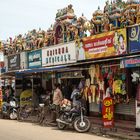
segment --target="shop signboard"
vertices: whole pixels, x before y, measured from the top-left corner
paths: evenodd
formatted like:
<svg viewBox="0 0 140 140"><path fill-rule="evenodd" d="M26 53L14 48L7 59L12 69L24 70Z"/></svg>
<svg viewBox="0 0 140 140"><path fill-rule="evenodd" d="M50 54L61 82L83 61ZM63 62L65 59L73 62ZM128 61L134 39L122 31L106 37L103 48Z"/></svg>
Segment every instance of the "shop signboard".
<svg viewBox="0 0 140 140"><path fill-rule="evenodd" d="M104 99L103 102L102 110L103 122L104 127L109 128L113 127L114 125L114 112L113 99L109 97L108 97Z"/></svg>
<svg viewBox="0 0 140 140"><path fill-rule="evenodd" d="M140 52L140 26L132 26L134 27L129 27L128 30L128 41L129 53L131 53Z"/></svg>
<svg viewBox="0 0 140 140"><path fill-rule="evenodd" d="M20 54L18 54L14 55L8 56L8 71L15 70L19 70L20 68Z"/></svg>
<svg viewBox="0 0 140 140"><path fill-rule="evenodd" d="M121 60L121 68L129 68L136 67L140 67L140 57L135 57L137 58L133 58Z"/></svg>
<svg viewBox="0 0 140 140"><path fill-rule="evenodd" d="M50 47L43 49L42 50L42 66L47 66L58 65L71 63L76 62L76 50L75 43L73 42L71 43L63 44Z"/></svg>
<svg viewBox="0 0 140 140"><path fill-rule="evenodd" d="M20 68L23 69L27 69L28 65L27 64L27 52L21 52L20 55Z"/></svg>
<svg viewBox="0 0 140 140"><path fill-rule="evenodd" d="M38 68L42 66L42 51L40 50L37 50L29 52L28 53L27 57L28 55L28 68Z"/></svg>
<svg viewBox="0 0 140 140"><path fill-rule="evenodd" d="M84 38L83 39L83 46L85 53L85 59L92 59L108 57L112 56L116 56L123 55L127 53L127 42L126 33L126 29L120 29L118 30L107 32L100 34Z"/></svg>
<svg viewBox="0 0 140 140"><path fill-rule="evenodd" d="M2 89L0 87L0 112L2 109L2 98L3 100L2 95L3 97L2 93Z"/></svg>
<svg viewBox="0 0 140 140"><path fill-rule="evenodd" d="M25 89L22 93L21 91L20 98L20 106L22 107L26 105L27 105L31 106L32 104L32 90L28 89L26 91Z"/></svg>

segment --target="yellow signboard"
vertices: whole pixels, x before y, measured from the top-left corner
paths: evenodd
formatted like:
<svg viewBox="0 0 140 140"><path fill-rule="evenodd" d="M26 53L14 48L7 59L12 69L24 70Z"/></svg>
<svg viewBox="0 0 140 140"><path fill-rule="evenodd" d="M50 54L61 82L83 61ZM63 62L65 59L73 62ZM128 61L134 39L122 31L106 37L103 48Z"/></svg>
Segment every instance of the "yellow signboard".
<svg viewBox="0 0 140 140"><path fill-rule="evenodd" d="M29 90L25 90L21 93L20 98L20 106L22 107L26 105L32 105L32 90L28 89Z"/></svg>
<svg viewBox="0 0 140 140"><path fill-rule="evenodd" d="M104 33L103 33L89 37L84 38L83 41L83 46L85 53L85 59L92 59L108 57L112 56L116 56L123 55L127 53L127 42L126 33L126 29L120 29L118 30L112 31Z"/></svg>

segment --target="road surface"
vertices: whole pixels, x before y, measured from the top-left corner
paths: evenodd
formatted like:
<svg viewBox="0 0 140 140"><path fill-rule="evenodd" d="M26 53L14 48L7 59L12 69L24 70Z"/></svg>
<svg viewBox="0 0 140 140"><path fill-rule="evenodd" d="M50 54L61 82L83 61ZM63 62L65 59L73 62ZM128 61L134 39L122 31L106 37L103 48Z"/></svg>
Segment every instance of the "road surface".
<svg viewBox="0 0 140 140"><path fill-rule="evenodd" d="M78 133L74 131L66 130L68 131L62 131L57 129L57 127L43 127L35 124L29 123L25 123L16 121L8 120L4 120L0 119L0 140L112 140L107 138L101 137L100 137L89 134L83 133L85 134Z"/></svg>

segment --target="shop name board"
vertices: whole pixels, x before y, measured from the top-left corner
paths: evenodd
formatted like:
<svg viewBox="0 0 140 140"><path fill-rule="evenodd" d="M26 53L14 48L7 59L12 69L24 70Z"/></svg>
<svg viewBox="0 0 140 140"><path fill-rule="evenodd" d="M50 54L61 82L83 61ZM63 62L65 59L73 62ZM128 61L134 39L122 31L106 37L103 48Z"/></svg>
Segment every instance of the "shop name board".
<svg viewBox="0 0 140 140"><path fill-rule="evenodd" d="M41 50L38 50L30 52L28 54L28 68L38 68L42 66L42 61Z"/></svg>
<svg viewBox="0 0 140 140"><path fill-rule="evenodd" d="M85 55L86 56L82 58L88 59L92 59L108 57L113 56L123 55L127 53L127 42L126 33L126 29L118 29L120 30L112 31L108 32L97 35L92 36L84 38L83 39L83 47L84 51L83 55Z"/></svg>
<svg viewBox="0 0 140 140"><path fill-rule="evenodd" d="M73 43L68 43L70 44L65 44L56 46L49 48L43 49L42 52L42 65L45 66L57 65L70 63L75 62L76 62L76 55L75 44Z"/></svg>
<svg viewBox="0 0 140 140"><path fill-rule="evenodd" d="M16 70L20 69L20 54L15 55L9 56L8 57L8 70Z"/></svg>
<svg viewBox="0 0 140 140"><path fill-rule="evenodd" d="M128 40L129 52L131 53L140 52L140 26L132 26L134 27L129 27L128 30Z"/></svg>
<svg viewBox="0 0 140 140"><path fill-rule="evenodd" d="M136 58L134 58L122 60L121 63L121 67L124 68L138 67L140 66L140 57Z"/></svg>
<svg viewBox="0 0 140 140"><path fill-rule="evenodd" d="M102 114L103 116L103 123L104 127L109 128L113 127L114 125L114 110L113 103L113 99L109 97L108 97L104 99L103 102Z"/></svg>
<svg viewBox="0 0 140 140"><path fill-rule="evenodd" d="M63 62L61 63L66 62L71 60L70 56L71 57L68 51L68 46L65 46L67 47L52 49L54 50L48 50L47 53L46 63L48 64L49 63L57 63L61 62Z"/></svg>

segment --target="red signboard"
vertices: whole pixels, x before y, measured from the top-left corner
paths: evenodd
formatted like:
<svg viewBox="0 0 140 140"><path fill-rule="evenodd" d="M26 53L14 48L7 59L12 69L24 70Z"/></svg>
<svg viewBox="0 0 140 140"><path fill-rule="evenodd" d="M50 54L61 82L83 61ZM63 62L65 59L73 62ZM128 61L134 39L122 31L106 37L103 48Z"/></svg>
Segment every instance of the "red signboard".
<svg viewBox="0 0 140 140"><path fill-rule="evenodd" d="M108 97L104 99L103 102L102 112L103 118L103 123L104 127L109 128L110 128L114 126L114 112L113 99L109 97Z"/></svg>

